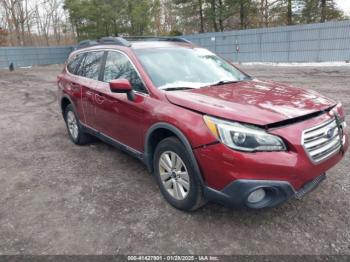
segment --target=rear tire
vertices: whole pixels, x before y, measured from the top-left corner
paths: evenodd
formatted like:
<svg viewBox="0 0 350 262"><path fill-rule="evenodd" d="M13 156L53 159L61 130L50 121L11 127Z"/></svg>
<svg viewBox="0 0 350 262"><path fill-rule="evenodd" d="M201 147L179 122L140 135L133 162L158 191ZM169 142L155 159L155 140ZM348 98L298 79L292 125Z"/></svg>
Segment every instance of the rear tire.
<svg viewBox="0 0 350 262"><path fill-rule="evenodd" d="M204 205L205 203L203 196L201 184L195 172L194 166L190 157L190 156L185 147L177 137L168 137L160 142L157 146L154 155L154 169L157 182L161 192L165 199L173 206L178 209L186 211L192 211L197 209Z"/></svg>
<svg viewBox="0 0 350 262"><path fill-rule="evenodd" d="M70 103L65 109L64 113L64 117L66 124L68 133L71 140L71 141L77 145L84 145L90 142L91 142L91 136L83 131L82 127L72 105Z"/></svg>

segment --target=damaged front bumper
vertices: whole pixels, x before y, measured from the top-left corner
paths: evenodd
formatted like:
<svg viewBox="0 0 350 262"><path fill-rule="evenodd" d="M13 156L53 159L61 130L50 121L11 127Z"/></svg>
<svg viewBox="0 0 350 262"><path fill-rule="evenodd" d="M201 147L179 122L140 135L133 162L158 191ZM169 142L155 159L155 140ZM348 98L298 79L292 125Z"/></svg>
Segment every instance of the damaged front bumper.
<svg viewBox="0 0 350 262"><path fill-rule="evenodd" d="M209 187L204 187L204 195L207 200L216 202L229 207L246 207L256 209L274 207L283 203L294 197L300 199L307 194L312 191L327 177L324 173L311 181L304 184L297 192L289 182L285 181L263 180L254 180L242 179L234 181L228 185L221 191L216 190ZM260 201L251 201L250 196L255 192L265 192L262 194L260 193Z"/></svg>

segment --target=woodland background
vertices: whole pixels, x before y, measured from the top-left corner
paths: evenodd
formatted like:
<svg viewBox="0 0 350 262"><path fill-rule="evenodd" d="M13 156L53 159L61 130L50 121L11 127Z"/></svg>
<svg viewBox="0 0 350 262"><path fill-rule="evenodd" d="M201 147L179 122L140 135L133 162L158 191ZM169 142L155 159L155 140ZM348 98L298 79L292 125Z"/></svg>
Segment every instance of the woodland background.
<svg viewBox="0 0 350 262"><path fill-rule="evenodd" d="M57 0L0 0L0 46L46 46L69 45L85 39L93 39L105 36L154 35L160 36L167 35L182 35L207 32L254 28L271 27L286 25L304 24L349 19L337 6L334 0L191 0Z"/></svg>

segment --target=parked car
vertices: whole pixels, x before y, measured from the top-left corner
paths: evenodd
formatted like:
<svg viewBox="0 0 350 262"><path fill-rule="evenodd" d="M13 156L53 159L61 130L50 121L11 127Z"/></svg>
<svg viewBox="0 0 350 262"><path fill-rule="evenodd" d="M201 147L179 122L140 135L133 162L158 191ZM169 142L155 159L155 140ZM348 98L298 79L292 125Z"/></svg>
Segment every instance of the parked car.
<svg viewBox="0 0 350 262"><path fill-rule="evenodd" d="M182 210L195 210L209 200L233 207L264 208L278 205L294 197L301 198L325 179L325 172L341 160L349 145L346 123L342 105L313 91L289 86L271 81L263 81L249 76L224 59L207 50L180 38L141 38L127 39L119 38L102 38L101 41L86 42L70 55L58 79L59 101L70 139L77 145L87 144L92 135L127 152L144 162L154 176L165 199L173 206Z"/></svg>

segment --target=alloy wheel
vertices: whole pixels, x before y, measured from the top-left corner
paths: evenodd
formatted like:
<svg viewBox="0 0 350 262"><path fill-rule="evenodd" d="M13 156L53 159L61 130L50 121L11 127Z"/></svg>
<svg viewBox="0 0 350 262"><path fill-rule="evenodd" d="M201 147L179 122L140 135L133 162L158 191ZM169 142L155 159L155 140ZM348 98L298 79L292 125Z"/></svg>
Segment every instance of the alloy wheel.
<svg viewBox="0 0 350 262"><path fill-rule="evenodd" d="M159 161L159 171L161 180L165 188L170 195L177 200L182 200L186 198L189 192L190 188L190 181L187 169L182 159L174 152L170 151L166 151L161 154Z"/></svg>
<svg viewBox="0 0 350 262"><path fill-rule="evenodd" d="M72 111L68 111L67 116L67 124L69 132L73 139L76 140L78 137L78 124L75 116L73 112Z"/></svg>

